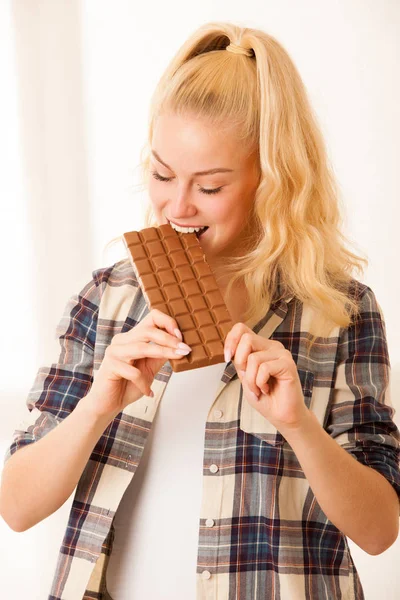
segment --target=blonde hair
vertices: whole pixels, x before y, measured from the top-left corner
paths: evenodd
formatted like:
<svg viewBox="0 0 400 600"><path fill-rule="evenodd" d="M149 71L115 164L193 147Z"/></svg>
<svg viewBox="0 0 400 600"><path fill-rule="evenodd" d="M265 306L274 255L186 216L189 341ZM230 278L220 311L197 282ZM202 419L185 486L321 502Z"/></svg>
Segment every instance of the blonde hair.
<svg viewBox="0 0 400 600"><path fill-rule="evenodd" d="M213 128L234 128L242 149L257 152L260 166L260 181L255 196L252 217L257 228L245 254L227 260L225 271L231 275L226 294L230 293L235 282L244 282L251 300L244 321L256 322L264 316L275 299L278 280L284 295L289 294L312 305L317 315L311 326L312 346L318 336L327 337L334 326L348 327L359 313L357 298L350 290L353 269L362 274L362 263L368 266L368 260L353 253L345 247L346 239L341 231L343 220L340 212L343 208L333 170L329 162L322 134L298 71L287 52L275 38L261 30L239 26L226 22L209 22L195 30L174 56L155 89L150 106L148 140L141 153L142 179L146 187L149 182L151 141L156 117L165 112L205 119ZM230 42L252 51L253 56L223 51ZM158 226L150 202L145 215L145 227Z"/></svg>

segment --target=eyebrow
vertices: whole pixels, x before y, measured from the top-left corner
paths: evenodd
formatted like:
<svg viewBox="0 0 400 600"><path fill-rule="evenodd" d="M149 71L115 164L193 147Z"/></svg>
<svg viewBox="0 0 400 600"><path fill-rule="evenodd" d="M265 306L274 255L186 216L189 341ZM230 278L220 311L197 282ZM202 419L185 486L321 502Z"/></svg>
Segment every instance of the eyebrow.
<svg viewBox="0 0 400 600"><path fill-rule="evenodd" d="M213 174L221 172L233 172L233 169L223 168L213 168L213 169L202 171L197 172L193 173L194 176L198 176L207 175ZM162 164L168 169L172 171L172 169L163 161L155 150L151 150L152 154L154 155L158 162Z"/></svg>

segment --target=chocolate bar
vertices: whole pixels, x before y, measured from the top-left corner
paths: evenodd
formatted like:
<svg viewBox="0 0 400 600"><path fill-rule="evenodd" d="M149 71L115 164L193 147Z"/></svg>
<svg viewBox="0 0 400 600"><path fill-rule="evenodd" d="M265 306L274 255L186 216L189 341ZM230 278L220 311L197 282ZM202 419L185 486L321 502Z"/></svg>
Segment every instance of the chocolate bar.
<svg viewBox="0 0 400 600"><path fill-rule="evenodd" d="M212 270L207 262L199 241L194 233L183 233L175 231L168 223L163 225L125 233L123 237L132 265L146 301L151 310L156 308L175 319L182 334L184 342L192 348L192 352L182 358L169 360L173 371L178 372L224 362L224 339L233 326L233 322L226 306Z"/></svg>

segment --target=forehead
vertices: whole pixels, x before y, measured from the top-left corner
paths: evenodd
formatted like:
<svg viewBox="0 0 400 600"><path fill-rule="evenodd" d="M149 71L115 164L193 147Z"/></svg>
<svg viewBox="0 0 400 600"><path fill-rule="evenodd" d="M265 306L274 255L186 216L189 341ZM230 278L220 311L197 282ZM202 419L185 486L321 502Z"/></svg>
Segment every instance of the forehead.
<svg viewBox="0 0 400 600"><path fill-rule="evenodd" d="M239 168L248 157L253 154L239 138L234 128L228 125L218 128L209 124L206 120L188 116L183 116L169 113L159 116L155 121L151 146L166 163L171 164L174 160L194 165L196 169L204 169L216 167ZM210 165L210 160L213 164L216 160L219 163Z"/></svg>

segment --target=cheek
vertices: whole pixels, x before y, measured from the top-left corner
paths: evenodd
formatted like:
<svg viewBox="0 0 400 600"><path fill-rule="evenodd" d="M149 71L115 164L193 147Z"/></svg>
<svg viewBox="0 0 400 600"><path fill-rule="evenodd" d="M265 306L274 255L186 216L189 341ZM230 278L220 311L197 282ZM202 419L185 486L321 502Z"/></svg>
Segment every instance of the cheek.
<svg viewBox="0 0 400 600"><path fill-rule="evenodd" d="M215 220L221 223L226 223L229 227L233 228L242 227L244 222L245 214L243 209L240 205L241 200L239 197L236 201L225 206L214 212Z"/></svg>
<svg viewBox="0 0 400 600"><path fill-rule="evenodd" d="M150 201L152 205L155 209L161 209L165 203L166 202L165 197L166 199L165 194L161 193L159 188L152 183L150 182L147 189L148 191L148 196Z"/></svg>
<svg viewBox="0 0 400 600"><path fill-rule="evenodd" d="M239 198L233 202L226 203L218 205L216 204L209 209L210 223L217 225L220 234L230 237L233 235L236 236L240 233L243 227L244 219L243 210L238 210L240 200Z"/></svg>
<svg viewBox="0 0 400 600"><path fill-rule="evenodd" d="M154 185L155 182L154 181L153 177L150 177L150 180L147 187L148 193L151 200L155 200L157 197L157 186Z"/></svg>
<svg viewBox="0 0 400 600"><path fill-rule="evenodd" d="M221 223L232 224L240 220L237 208L239 200L228 199L224 198L223 201L219 201L215 200L210 204L208 212L216 223Z"/></svg>

